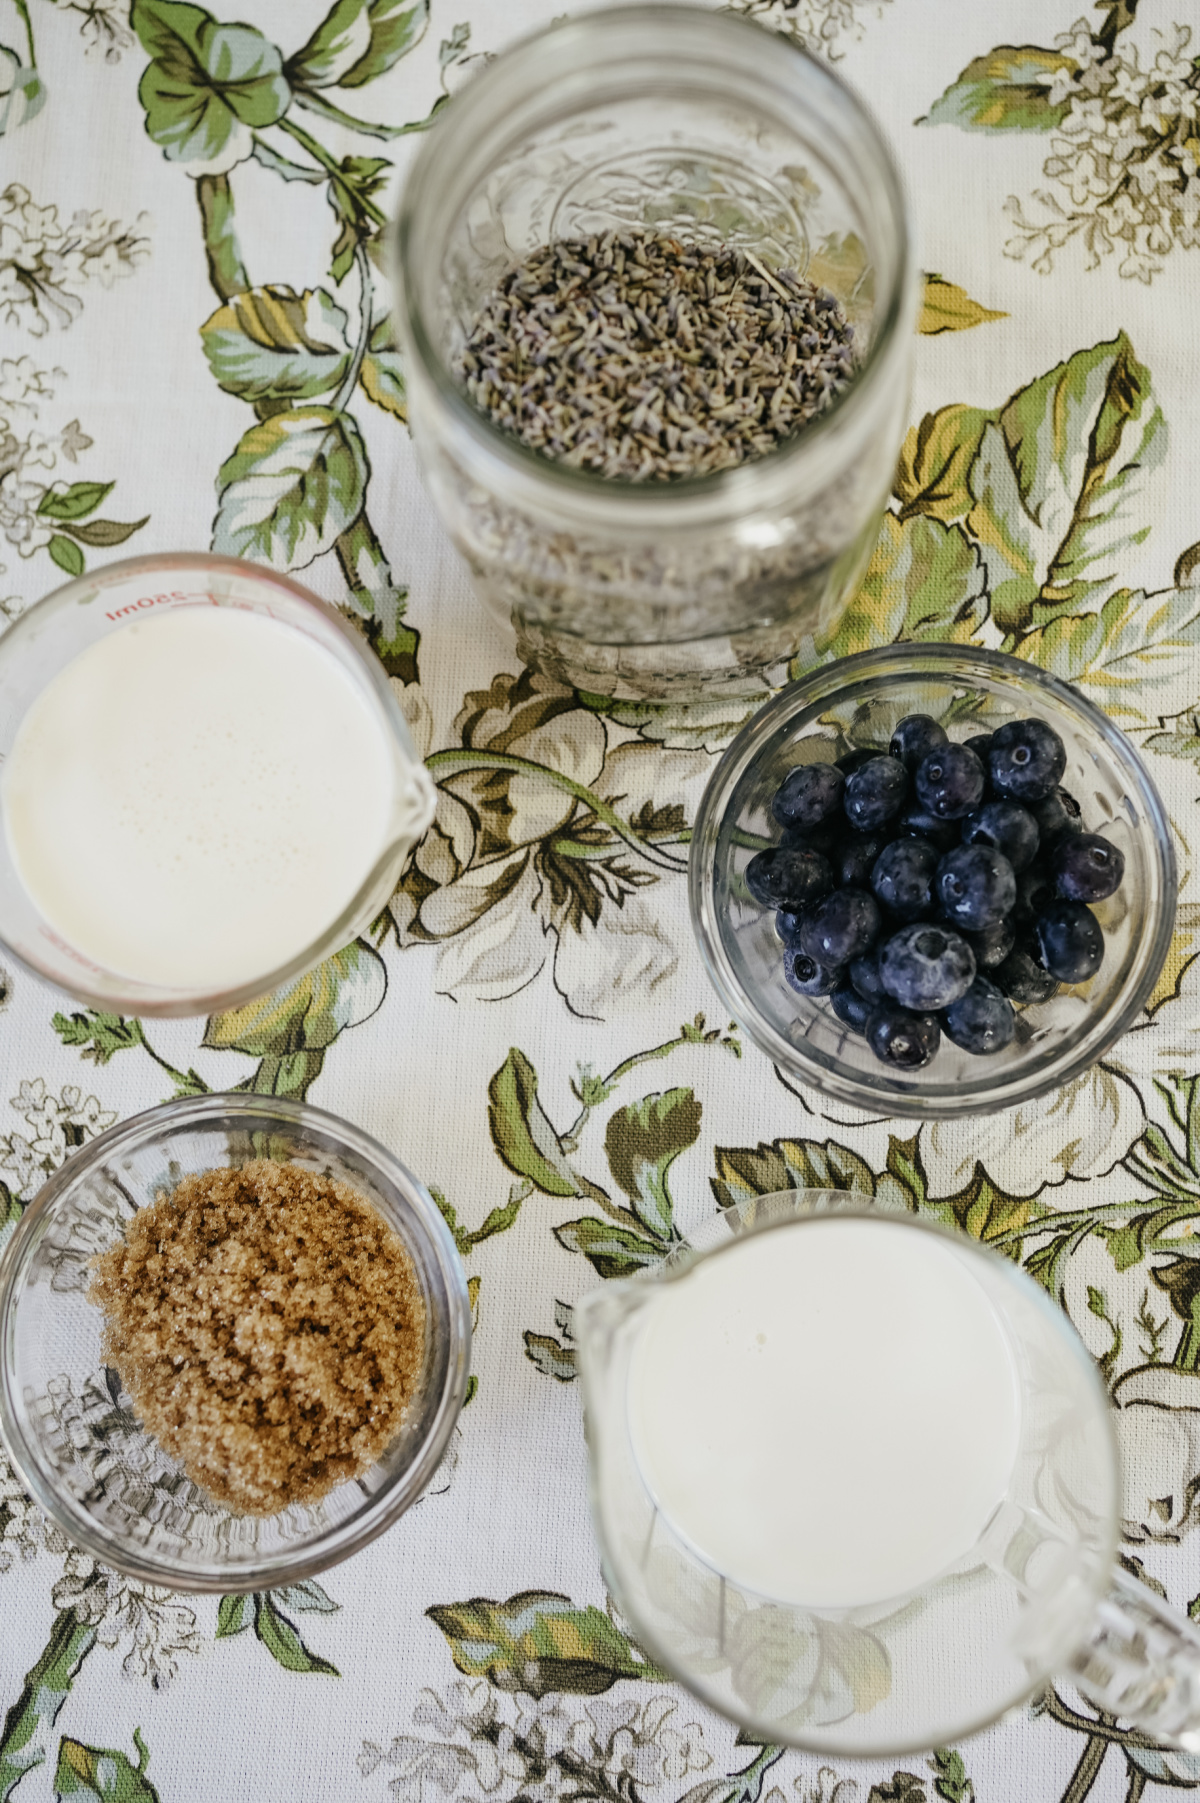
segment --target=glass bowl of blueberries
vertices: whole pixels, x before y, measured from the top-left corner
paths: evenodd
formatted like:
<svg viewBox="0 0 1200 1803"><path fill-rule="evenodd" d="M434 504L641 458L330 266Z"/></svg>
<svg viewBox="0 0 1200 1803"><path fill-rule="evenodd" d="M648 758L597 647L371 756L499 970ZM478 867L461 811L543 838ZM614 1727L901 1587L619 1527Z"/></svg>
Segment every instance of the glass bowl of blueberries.
<svg viewBox="0 0 1200 1803"><path fill-rule="evenodd" d="M791 685L756 714L729 747L706 790L694 828L690 865L691 916L709 976L747 1033L780 1069L827 1098L878 1113L933 1118L996 1112L1056 1088L1093 1065L1135 1019L1153 988L1171 943L1178 885L1170 824L1155 786L1130 740L1078 691L1023 660L972 646L903 644L832 662Z"/></svg>

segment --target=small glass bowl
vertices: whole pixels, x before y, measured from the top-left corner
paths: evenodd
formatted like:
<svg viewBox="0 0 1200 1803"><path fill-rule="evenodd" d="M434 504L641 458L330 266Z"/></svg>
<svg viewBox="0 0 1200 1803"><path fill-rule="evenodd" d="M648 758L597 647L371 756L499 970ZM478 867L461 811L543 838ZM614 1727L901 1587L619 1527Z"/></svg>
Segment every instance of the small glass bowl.
<svg viewBox="0 0 1200 1803"><path fill-rule="evenodd" d="M141 980L101 967L62 938L37 907L18 874L3 826L0 794L0 942L28 969L85 1003L104 1011L142 1016L198 1016L238 1007L294 980L352 941L380 911L393 891L407 857L432 820L436 797L383 668L365 640L331 607L293 580L243 560L202 553L179 552L122 560L67 583L30 608L0 637L0 769L32 702L63 668L97 641L155 614L195 606L220 606L254 612L291 626L319 644L358 691L390 746L396 772L396 802L387 840L356 894L316 940L284 964L222 990L183 989Z"/></svg>
<svg viewBox="0 0 1200 1803"><path fill-rule="evenodd" d="M1058 1088L1096 1063L1132 1023L1154 987L1172 940L1178 883L1170 824L1158 792L1131 742L1103 713L1069 686L1021 659L973 647L902 644L834 661L788 687L755 715L727 749L704 794L692 839L689 880L692 921L709 977L746 1032L779 1068L824 1097L884 1116L947 1118L997 1112ZM1019 1009L1014 1041L1000 1054L982 1058L962 1051L945 1037L927 1068L910 1074L894 1073L836 1018L827 999L806 999L787 987L773 912L754 903L745 886L744 870L755 850L780 839L770 800L789 769L804 761L827 761L855 747L887 748L896 721L917 711L934 716L956 741L996 728L1008 720L1036 716L1052 725L1068 751L1063 785L1081 804L1085 829L1107 836L1125 854L1125 880L1115 895L1093 907L1105 933L1105 958L1098 975L1039 1006Z"/></svg>
<svg viewBox="0 0 1200 1803"><path fill-rule="evenodd" d="M0 1263L0 1428L14 1466L39 1506L75 1544L127 1576L180 1591L244 1593L286 1586L343 1560L389 1528L429 1485L451 1437L467 1388L471 1333L467 1283L451 1237L428 1191L390 1152L356 1127L312 1107L284 1100L226 1093L172 1101L117 1125L77 1152L44 1186L16 1225ZM264 1157L288 1161L348 1183L374 1205L405 1243L418 1273L427 1311L425 1360L419 1387L392 1445L361 1479L343 1484L320 1501L261 1518L236 1515L200 1490L137 1423L117 1374L101 1361L102 1312L86 1300L90 1260L119 1241L132 1214L189 1174Z"/></svg>

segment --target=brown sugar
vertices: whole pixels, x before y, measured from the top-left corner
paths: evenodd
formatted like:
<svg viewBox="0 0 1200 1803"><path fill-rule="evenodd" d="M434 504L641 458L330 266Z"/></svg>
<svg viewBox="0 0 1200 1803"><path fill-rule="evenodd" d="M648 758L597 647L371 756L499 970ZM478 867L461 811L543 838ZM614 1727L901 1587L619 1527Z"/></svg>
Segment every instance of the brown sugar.
<svg viewBox="0 0 1200 1803"><path fill-rule="evenodd" d="M241 1514L265 1515L318 1498L367 1471L394 1437L421 1376L427 1315L414 1263L400 1238L377 1210L348 1185L288 1163L261 1161L191 1175L132 1216L123 1241L95 1259L88 1299L104 1310L103 1356L119 1373L141 1424L211 1497Z"/></svg>

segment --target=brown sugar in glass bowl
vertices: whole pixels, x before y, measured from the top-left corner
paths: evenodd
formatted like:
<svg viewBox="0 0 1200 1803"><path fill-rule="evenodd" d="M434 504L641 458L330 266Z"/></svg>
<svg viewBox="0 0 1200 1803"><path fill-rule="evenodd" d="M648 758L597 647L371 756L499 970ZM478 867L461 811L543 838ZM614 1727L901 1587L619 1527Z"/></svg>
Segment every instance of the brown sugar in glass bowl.
<svg viewBox="0 0 1200 1803"><path fill-rule="evenodd" d="M471 1312L466 1275L446 1222L429 1191L387 1147L355 1125L306 1103L240 1092L181 1097L117 1124L80 1148L47 1180L11 1230L0 1257L0 1432L19 1481L66 1538L105 1565L141 1582L180 1591L239 1594L285 1587L322 1572L371 1543L425 1496L447 1486L454 1468L453 1442L470 1370ZM262 1159L350 1189L398 1236L415 1274L425 1315L414 1386L388 1443L368 1470L314 1498L262 1514L239 1513L191 1477L145 1425L103 1346L104 1313L87 1299L100 1256L125 1243L136 1218L196 1175L220 1169L234 1176Z"/></svg>
<svg viewBox="0 0 1200 1803"><path fill-rule="evenodd" d="M293 1164L260 1159L240 1167L194 1173L134 1215L122 1240L94 1260L88 1299L104 1310L103 1358L119 1375L141 1425L212 1498L239 1514L267 1515L297 1503L318 1501L341 1483L363 1476L395 1436L419 1378L425 1339L425 1310L414 1265L398 1235L352 1187Z"/></svg>

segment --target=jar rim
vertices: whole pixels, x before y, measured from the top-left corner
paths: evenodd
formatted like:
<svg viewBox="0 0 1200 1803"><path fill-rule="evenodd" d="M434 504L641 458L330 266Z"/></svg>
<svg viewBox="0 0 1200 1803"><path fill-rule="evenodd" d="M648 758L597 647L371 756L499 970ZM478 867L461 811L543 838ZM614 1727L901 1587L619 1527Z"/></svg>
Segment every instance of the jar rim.
<svg viewBox="0 0 1200 1803"><path fill-rule="evenodd" d="M798 43L739 14L699 7L684 0L655 0L590 11L542 28L518 40L450 101L418 154L407 177L391 236L397 322L442 403L463 431L483 469L525 483L544 500L549 493L603 513L614 507L635 507L646 526L663 512L677 525L681 506L703 514L719 499L742 513L762 505L763 479L793 483L801 471L824 462L830 443L850 429L870 402L916 307L912 226L899 171L877 123L847 82ZM661 31L687 33L686 45L724 69L739 58L782 99L795 80L818 84L860 132L885 193L886 211L895 229L895 264L868 353L854 379L817 418L764 454L727 469L657 483L602 476L542 455L492 423L471 401L434 342L420 297L421 279L417 245L425 239L428 217L442 213L436 202L438 183L450 160L459 161L464 128L491 104L484 130L504 120L504 96L538 74L543 91L549 86L537 63L549 45L559 49L560 65L576 57L594 85L599 68L635 56L636 46L617 55L610 47L622 27L649 42Z"/></svg>

